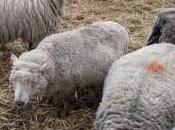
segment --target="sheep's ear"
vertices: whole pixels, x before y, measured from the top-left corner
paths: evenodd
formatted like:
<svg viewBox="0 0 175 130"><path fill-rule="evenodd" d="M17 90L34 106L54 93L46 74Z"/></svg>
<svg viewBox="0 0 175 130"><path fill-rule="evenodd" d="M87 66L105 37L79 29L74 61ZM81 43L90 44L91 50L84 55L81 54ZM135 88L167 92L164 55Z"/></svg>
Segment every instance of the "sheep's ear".
<svg viewBox="0 0 175 130"><path fill-rule="evenodd" d="M14 64L18 59L18 58L15 54L11 53L11 63Z"/></svg>
<svg viewBox="0 0 175 130"><path fill-rule="evenodd" d="M156 44L154 43L159 43L159 38L161 35L161 31L160 31L162 27L163 29L163 25L162 22L164 19L159 16L156 18L156 19L152 29L152 31L149 36L147 41L147 45Z"/></svg>
<svg viewBox="0 0 175 130"><path fill-rule="evenodd" d="M45 72L49 70L51 65L51 63L47 62L45 63L42 65L41 64L40 71L41 72Z"/></svg>

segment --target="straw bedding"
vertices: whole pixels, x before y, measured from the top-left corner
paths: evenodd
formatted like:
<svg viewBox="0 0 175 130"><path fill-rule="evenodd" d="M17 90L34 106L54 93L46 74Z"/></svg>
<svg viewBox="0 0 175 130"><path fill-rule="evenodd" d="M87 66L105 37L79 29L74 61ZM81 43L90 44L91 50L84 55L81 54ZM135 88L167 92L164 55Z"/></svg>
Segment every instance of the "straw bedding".
<svg viewBox="0 0 175 130"><path fill-rule="evenodd" d="M132 39L132 43L130 46L130 51L137 49L144 45L144 43L146 40L149 29L154 19L154 13L163 8L175 6L174 0L126 0L67 0L66 5L66 10L65 14L64 21L61 26L61 31L69 30L73 28L100 20L112 20L117 21L123 25L128 28L130 34ZM13 91L8 82L8 78L11 65L8 60L1 61L0 62L0 130L56 130L91 130L93 127L93 120L94 122L96 108L89 107L91 108L84 107L81 109L71 111L71 114L67 117L63 118L59 118L56 112L56 108L50 104L46 104L45 101L40 102L36 99L31 101L31 105L24 111L20 111L15 108L13 100L14 98Z"/></svg>

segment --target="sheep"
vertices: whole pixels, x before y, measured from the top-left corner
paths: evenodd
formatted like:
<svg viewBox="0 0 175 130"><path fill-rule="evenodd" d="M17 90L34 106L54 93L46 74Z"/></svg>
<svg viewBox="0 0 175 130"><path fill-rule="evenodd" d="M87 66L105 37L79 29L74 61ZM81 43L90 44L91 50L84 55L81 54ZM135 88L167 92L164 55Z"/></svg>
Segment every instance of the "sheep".
<svg viewBox="0 0 175 130"><path fill-rule="evenodd" d="M24 106L28 103L29 99L32 95L36 96L41 95L45 97L49 97L56 94L58 102L64 106L62 113L67 113L71 103L70 103L74 96L77 98L77 90L89 88L95 93L97 98L100 94L101 87L105 76L108 70L108 68L114 60L127 53L127 47L130 40L127 30L122 26L116 22L110 21L100 21L94 23L90 25L83 26L79 28L69 31L49 36L42 40L37 47L37 48L31 51L24 53L18 58L13 54L11 56L11 60L13 65L10 77L10 82L15 89L15 102L19 108Z"/></svg>
<svg viewBox="0 0 175 130"><path fill-rule="evenodd" d="M103 89L103 93L102 100L100 104L96 113L96 118L94 124L95 130L168 130L172 129L174 124L175 118L175 81L174 79L175 75L175 45L168 43L163 43L159 44L155 44L148 46L146 46L134 52L128 54L124 56L113 62L105 79Z"/></svg>
<svg viewBox="0 0 175 130"><path fill-rule="evenodd" d="M32 45L39 42L45 37L57 31L57 28L63 15L63 12L64 0L1 0L0 3L0 44L2 45L2 49L4 49L6 43L15 41L15 40L20 38L25 42L29 43L29 49L32 49Z"/></svg>
<svg viewBox="0 0 175 130"><path fill-rule="evenodd" d="M165 42L175 44L175 8L167 8L165 9L164 9L158 12L157 16L156 14L156 19L151 32L149 36L148 35L147 44L148 45L159 43Z"/></svg>

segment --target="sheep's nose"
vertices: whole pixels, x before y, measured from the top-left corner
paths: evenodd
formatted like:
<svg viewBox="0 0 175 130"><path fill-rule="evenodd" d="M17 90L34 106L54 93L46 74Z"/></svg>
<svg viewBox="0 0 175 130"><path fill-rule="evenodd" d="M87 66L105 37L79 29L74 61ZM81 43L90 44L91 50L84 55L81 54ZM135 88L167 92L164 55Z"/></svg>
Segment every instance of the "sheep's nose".
<svg viewBox="0 0 175 130"><path fill-rule="evenodd" d="M16 101L16 105L20 107L24 106L26 104L22 101Z"/></svg>

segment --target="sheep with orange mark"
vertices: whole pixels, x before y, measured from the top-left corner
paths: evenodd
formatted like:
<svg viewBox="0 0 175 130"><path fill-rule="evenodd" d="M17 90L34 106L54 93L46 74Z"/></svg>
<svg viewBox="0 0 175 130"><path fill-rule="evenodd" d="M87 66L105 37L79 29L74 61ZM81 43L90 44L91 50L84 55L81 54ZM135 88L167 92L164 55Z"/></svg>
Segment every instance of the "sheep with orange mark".
<svg viewBox="0 0 175 130"><path fill-rule="evenodd" d="M149 72L154 73L163 73L164 72L164 68L161 64L156 61L152 61L148 64L147 68Z"/></svg>
<svg viewBox="0 0 175 130"><path fill-rule="evenodd" d="M165 43L160 44L156 44L148 46L136 51L126 55L122 57L118 60L114 62L110 68L104 83L102 100L96 114L95 127L96 130L168 130L172 129L175 121L175 79L175 46L171 44Z"/></svg>

